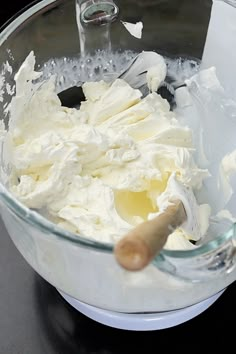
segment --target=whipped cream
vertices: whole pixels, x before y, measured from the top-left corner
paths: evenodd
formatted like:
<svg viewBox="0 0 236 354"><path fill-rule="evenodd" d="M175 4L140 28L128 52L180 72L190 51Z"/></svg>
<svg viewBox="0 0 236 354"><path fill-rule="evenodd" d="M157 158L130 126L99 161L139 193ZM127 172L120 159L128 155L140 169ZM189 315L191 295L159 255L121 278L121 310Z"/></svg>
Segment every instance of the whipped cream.
<svg viewBox="0 0 236 354"><path fill-rule="evenodd" d="M234 150L234 151L230 153L225 155L222 160L220 166L220 181L223 191L226 203L230 200L233 194L233 187L231 181L234 176L235 179L236 173L236 150Z"/></svg>
<svg viewBox="0 0 236 354"><path fill-rule="evenodd" d="M164 59L161 55L157 55L155 59L156 63L155 66L150 67L147 72L147 83L148 87L151 92L156 92L160 86L163 81L164 83L165 78L167 74L167 66Z"/></svg>
<svg viewBox="0 0 236 354"><path fill-rule="evenodd" d="M136 38L141 39L142 37L143 23L141 21L136 23L132 23L121 21L121 22L130 34Z"/></svg>
<svg viewBox="0 0 236 354"><path fill-rule="evenodd" d="M13 167L10 183L10 189L19 200L30 208L36 209L55 223L64 228L88 238L104 242L115 242L137 224L149 219L164 208L166 201L165 196L177 196L184 201L186 209L186 190L192 191L201 188L204 179L209 176L208 171L198 168L193 157L192 131L187 127L181 126L169 106L168 102L154 91L144 98L139 90L132 88L125 80L118 79L109 84L103 81L84 83L83 90L86 98L79 110L63 107L56 93L54 76L42 83L33 82L42 75L34 71L35 61L34 54L30 54L15 77L16 85L16 95L8 108L11 119L5 142L9 146L10 163ZM207 221L200 215L205 206L198 206L194 200L195 215L198 233L192 233L189 228L184 227L177 230L170 237L166 247L176 249L190 248L194 247L188 240L198 240L206 230ZM184 186L184 192L177 186Z"/></svg>

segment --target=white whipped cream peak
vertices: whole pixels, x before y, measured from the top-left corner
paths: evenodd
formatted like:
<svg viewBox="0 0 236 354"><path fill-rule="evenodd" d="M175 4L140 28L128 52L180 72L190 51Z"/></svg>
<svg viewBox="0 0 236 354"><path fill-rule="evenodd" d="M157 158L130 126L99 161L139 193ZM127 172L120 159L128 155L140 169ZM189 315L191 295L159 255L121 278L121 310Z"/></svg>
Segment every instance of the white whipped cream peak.
<svg viewBox="0 0 236 354"><path fill-rule="evenodd" d="M143 23L140 21L136 23L133 23L122 21L121 22L130 34L136 38L141 39L142 37Z"/></svg>
<svg viewBox="0 0 236 354"><path fill-rule="evenodd" d="M167 74L167 67L166 63L164 59L161 55L157 55L156 58L156 62L155 66L150 67L147 72L147 84L150 91L151 92L156 92L160 86L162 82L164 82L165 79Z"/></svg>

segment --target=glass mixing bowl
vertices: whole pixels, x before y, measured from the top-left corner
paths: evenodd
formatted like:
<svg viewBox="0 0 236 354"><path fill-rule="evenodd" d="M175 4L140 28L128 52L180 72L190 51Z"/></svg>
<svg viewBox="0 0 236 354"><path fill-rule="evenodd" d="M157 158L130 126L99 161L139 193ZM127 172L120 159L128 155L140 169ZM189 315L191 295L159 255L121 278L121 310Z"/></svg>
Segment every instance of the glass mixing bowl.
<svg viewBox="0 0 236 354"><path fill-rule="evenodd" d="M61 229L35 212L30 210L17 201L10 193L2 179L0 189L1 216L14 243L27 262L44 278L59 290L85 303L104 309L127 313L169 311L183 308L197 303L219 292L233 282L236 277L235 226L228 227L222 224L215 233L214 238L198 248L188 251L177 251L163 250L144 271L134 273L123 270L115 261L112 245L92 241ZM17 15L0 33L0 44L1 72L5 74L5 84L13 85L15 74L30 51L34 51L38 68L44 71L45 77L53 70L61 75L57 88L74 86L73 78L81 69L81 49L85 55L92 56L95 49L105 49L111 44L111 52L129 50L137 53L143 50L153 50L173 58L184 57L201 60L206 39L211 12L212 0L152 0L147 1L137 0L104 1L99 8L92 8L97 5L97 1L78 1L76 9L74 0L43 0ZM143 36L141 40L134 38L124 28L119 19L132 22L142 21L144 25ZM4 107L12 98L6 93L0 105L1 118L7 120L3 112ZM77 22L78 17L82 20L79 41ZM1 169L7 174L7 168L1 160ZM11 65L12 71L6 71L6 61ZM106 71L111 62L104 64L101 70ZM68 65L75 74L68 72ZM229 2L227 6L234 6L234 2ZM110 26L110 35L106 30ZM128 54L127 60L131 59Z"/></svg>

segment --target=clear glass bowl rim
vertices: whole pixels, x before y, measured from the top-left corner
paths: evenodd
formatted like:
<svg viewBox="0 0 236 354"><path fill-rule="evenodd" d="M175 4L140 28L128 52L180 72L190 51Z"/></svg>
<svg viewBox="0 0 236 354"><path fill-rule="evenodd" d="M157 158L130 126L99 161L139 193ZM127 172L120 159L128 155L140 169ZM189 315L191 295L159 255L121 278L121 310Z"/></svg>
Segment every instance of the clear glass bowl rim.
<svg viewBox="0 0 236 354"><path fill-rule="evenodd" d="M104 243L92 240L72 233L57 226L36 212L26 207L20 202L0 183L0 198L13 213L23 221L36 228L46 235L52 235L67 242L71 242L79 247L84 247L93 249L97 251L112 253L113 251L113 244ZM43 0L39 2L36 0L31 3L18 12L0 28L0 46L7 40L8 36L14 32L21 24L31 16L44 8L49 7L53 7L59 4L56 0ZM234 223L230 229L216 238L195 249L180 251L162 250L159 256L187 259L203 255L217 249L229 240L235 237L236 233L235 231L236 223Z"/></svg>

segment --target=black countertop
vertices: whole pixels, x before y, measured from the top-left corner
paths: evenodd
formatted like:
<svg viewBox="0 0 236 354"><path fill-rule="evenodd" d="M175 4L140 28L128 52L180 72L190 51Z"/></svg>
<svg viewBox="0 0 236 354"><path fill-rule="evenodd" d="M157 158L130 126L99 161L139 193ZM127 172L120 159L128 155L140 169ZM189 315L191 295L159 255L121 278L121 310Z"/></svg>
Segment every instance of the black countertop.
<svg viewBox="0 0 236 354"><path fill-rule="evenodd" d="M63 300L56 290L34 272L18 252L9 237L1 221L0 222L0 354L82 354L139 353L157 353L160 347L169 353L173 347L175 351L192 350L187 345L188 340L194 340L194 349L198 346L204 351L207 345L212 349L216 349L231 347L229 332L231 328L231 323L234 319L236 298L236 283L232 284L215 304L196 318L179 326L164 330L149 332L133 332L118 330L101 325L87 318L75 310ZM21 0L15 5L11 2L6 2L0 13L0 23L2 24L21 8L28 4L29 0Z"/></svg>

